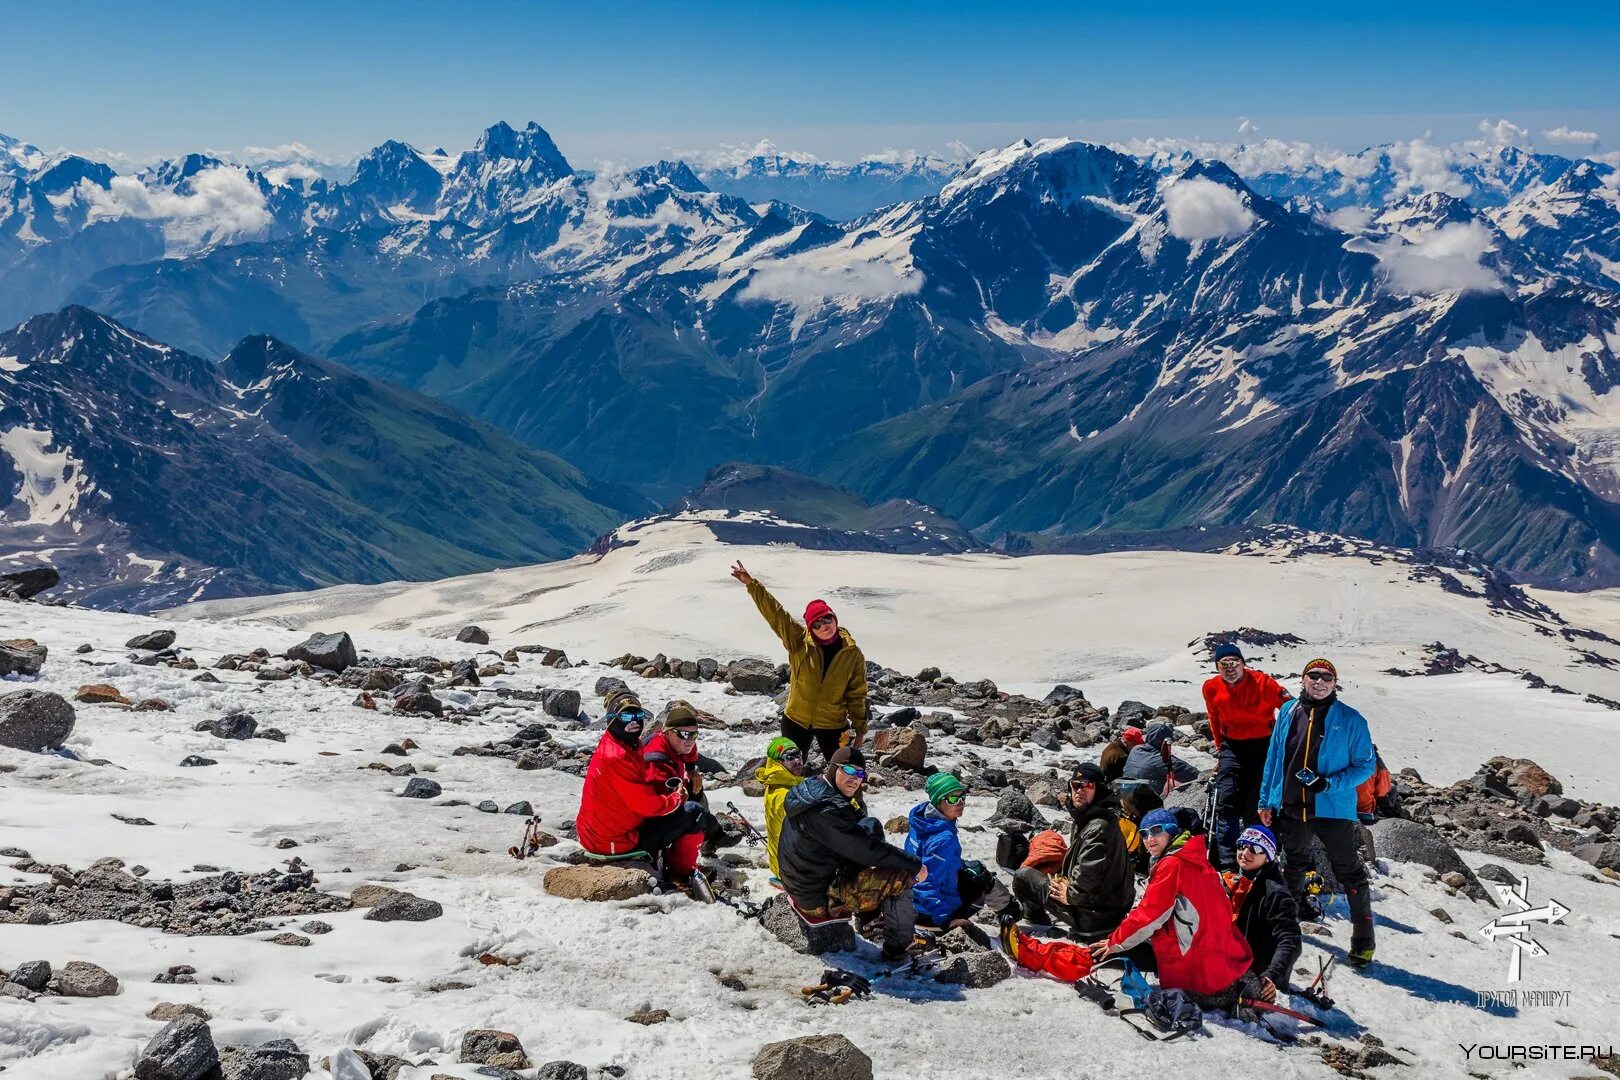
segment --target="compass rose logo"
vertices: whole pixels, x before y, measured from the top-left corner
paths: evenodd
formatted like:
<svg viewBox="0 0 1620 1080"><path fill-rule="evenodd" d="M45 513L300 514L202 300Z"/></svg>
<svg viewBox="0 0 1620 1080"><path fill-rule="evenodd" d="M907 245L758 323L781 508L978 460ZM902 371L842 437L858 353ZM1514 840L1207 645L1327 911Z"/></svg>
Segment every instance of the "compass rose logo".
<svg viewBox="0 0 1620 1080"><path fill-rule="evenodd" d="M1494 885L1498 900L1512 910L1480 928L1480 935L1490 941L1507 940L1512 946L1508 978L1509 982L1519 982L1522 976L1522 963L1525 955L1546 956L1548 951L1538 942L1529 936L1531 923L1553 924L1562 921L1572 910L1554 899L1539 907L1532 907L1528 900L1528 878L1520 878L1514 885Z"/></svg>

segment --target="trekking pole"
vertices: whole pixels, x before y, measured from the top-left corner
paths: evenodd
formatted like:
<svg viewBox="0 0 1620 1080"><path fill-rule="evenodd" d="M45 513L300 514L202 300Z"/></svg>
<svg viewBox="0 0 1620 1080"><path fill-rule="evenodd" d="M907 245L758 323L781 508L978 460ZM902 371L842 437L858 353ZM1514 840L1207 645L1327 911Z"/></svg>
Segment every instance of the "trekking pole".
<svg viewBox="0 0 1620 1080"><path fill-rule="evenodd" d="M744 829L747 837L747 842L751 845L757 845L765 839L746 818L740 810L736 807L734 802L728 801L726 805L727 810Z"/></svg>
<svg viewBox="0 0 1620 1080"><path fill-rule="evenodd" d="M1240 996L1237 1000L1238 1006L1256 1010L1275 1013L1289 1016L1318 1028L1326 1026L1324 1021L1301 1012L1287 1007Z"/></svg>
<svg viewBox="0 0 1620 1080"><path fill-rule="evenodd" d="M515 859L522 861L538 852L540 848L540 841L539 837L541 818L538 814L528 818L525 824L523 837L519 844L508 848L508 854Z"/></svg>

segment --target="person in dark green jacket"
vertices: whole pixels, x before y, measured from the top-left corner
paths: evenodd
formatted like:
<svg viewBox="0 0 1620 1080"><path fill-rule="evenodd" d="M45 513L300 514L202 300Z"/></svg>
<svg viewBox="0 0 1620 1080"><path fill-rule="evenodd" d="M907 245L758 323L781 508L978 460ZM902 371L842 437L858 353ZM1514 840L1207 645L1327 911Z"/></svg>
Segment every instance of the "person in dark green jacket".
<svg viewBox="0 0 1620 1080"><path fill-rule="evenodd" d="M744 584L758 609L787 651L791 679L780 731L807 755L813 739L824 759L830 759L833 752L846 741L858 746L865 740L869 719L866 659L847 629L841 627L834 612L822 599L813 600L807 607L801 624L738 562L732 567L732 576Z"/></svg>
<svg viewBox="0 0 1620 1080"><path fill-rule="evenodd" d="M1116 928L1130 910L1135 899L1135 881L1131 858L1119 822L1119 800L1096 763L1086 761L1076 768L1071 779L1070 800L1073 831L1058 874L1049 874L1034 866L1024 866L1013 874L1013 892L1030 922L1050 923L1049 912L1070 925L1076 937L1087 941L1105 936Z"/></svg>

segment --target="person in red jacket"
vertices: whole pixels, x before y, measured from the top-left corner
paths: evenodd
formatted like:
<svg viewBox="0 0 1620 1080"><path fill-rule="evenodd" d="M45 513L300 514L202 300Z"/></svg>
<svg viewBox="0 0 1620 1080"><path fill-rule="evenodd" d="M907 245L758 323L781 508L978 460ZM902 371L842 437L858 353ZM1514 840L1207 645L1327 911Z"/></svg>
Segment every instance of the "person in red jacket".
<svg viewBox="0 0 1620 1080"><path fill-rule="evenodd" d="M1023 967L1045 972L1070 983L1086 977L1096 964L1125 953L1144 970L1156 970L1161 988L1185 990L1203 1008L1231 1011L1240 997L1258 999L1262 984L1250 970L1253 958L1249 945L1234 924L1229 898L1219 875L1207 861L1204 837L1183 831L1172 810L1160 808L1143 817L1141 838L1154 860L1147 885L1139 901L1116 930L1105 939L1087 946L1039 941L1019 932L1011 919L1003 919L1002 941L1007 953ZM1151 956L1142 956L1142 945L1150 946Z"/></svg>
<svg viewBox="0 0 1620 1080"><path fill-rule="evenodd" d="M663 866L665 880L701 892L697 887L697 853L713 815L691 797L685 777L684 749L671 755L663 751L677 749L666 731L659 736L660 757L649 765L640 738L650 716L633 692L620 688L610 693L606 703L609 724L589 762L575 827L578 840L588 854L611 859L640 851ZM695 741L688 750L695 762Z"/></svg>
<svg viewBox="0 0 1620 1080"><path fill-rule="evenodd" d="M1214 653L1218 674L1204 683L1202 689L1217 759L1214 863L1220 870L1235 868L1235 840L1244 827L1258 823L1258 800L1270 738L1278 708L1293 696L1264 671L1248 669L1242 652L1234 643L1218 645Z"/></svg>

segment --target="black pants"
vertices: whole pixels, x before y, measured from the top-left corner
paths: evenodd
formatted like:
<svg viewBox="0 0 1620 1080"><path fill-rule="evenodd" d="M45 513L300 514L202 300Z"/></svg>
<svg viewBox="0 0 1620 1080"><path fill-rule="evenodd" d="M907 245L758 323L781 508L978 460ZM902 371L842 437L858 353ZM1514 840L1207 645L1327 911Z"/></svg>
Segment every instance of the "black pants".
<svg viewBox="0 0 1620 1080"><path fill-rule="evenodd" d="M1313 835L1321 840L1335 878L1344 890L1349 905L1352 930L1350 947L1352 952L1373 947L1375 939L1367 870L1362 861L1356 822L1340 819L1312 818L1308 822L1278 813L1273 820L1284 854L1283 870L1286 883L1298 902L1305 899L1305 874L1314 864L1311 839Z"/></svg>
<svg viewBox="0 0 1620 1080"><path fill-rule="evenodd" d="M1216 779L1216 822L1212 823L1215 840L1215 861L1217 868L1229 869L1235 866L1235 847L1238 836L1244 827L1258 822L1258 801L1270 738L1241 740L1225 739L1219 754Z"/></svg>
<svg viewBox="0 0 1620 1080"><path fill-rule="evenodd" d="M637 846L654 858L685 836L693 834L707 835L711 830L719 827L712 813L699 801L689 800L668 814L643 820L637 834Z"/></svg>
<svg viewBox="0 0 1620 1080"><path fill-rule="evenodd" d="M784 715L781 720L781 733L795 744L804 756L808 765L809 750L813 739L821 753L824 761L828 761L838 748L845 729L836 730L819 728L806 728Z"/></svg>
<svg viewBox="0 0 1620 1080"><path fill-rule="evenodd" d="M1047 924L1053 919L1068 924L1077 939L1088 942L1106 937L1122 922L1127 911L1102 911L1059 903L1049 897L1050 876L1035 867L1023 867L1012 874L1012 892L1028 921Z"/></svg>
<svg viewBox="0 0 1620 1080"><path fill-rule="evenodd" d="M979 909L986 907L999 914L1006 912L1017 914L1018 905L1012 895L993 872L980 875L968 874L965 870L958 872L958 894L961 902L960 907L945 920L945 925L957 920L969 920Z"/></svg>

